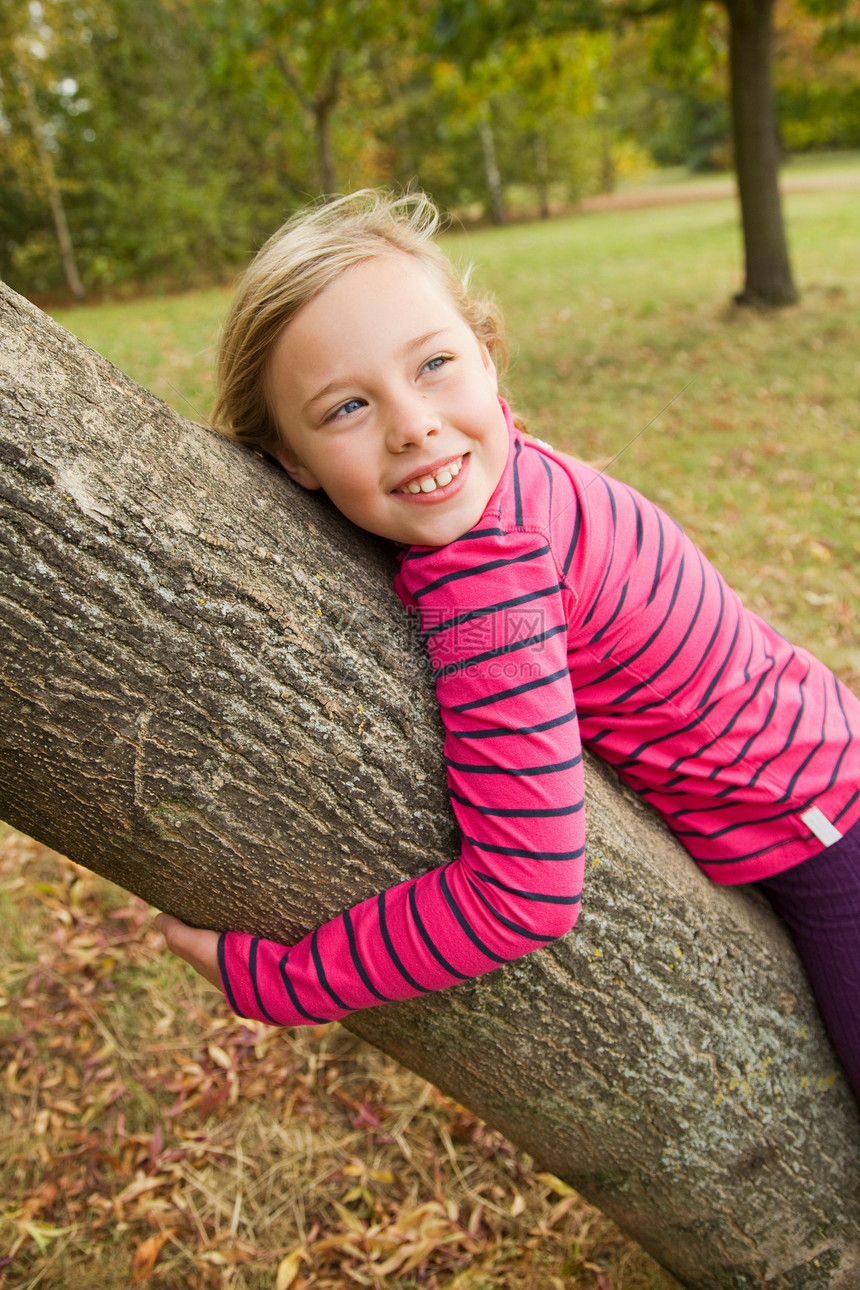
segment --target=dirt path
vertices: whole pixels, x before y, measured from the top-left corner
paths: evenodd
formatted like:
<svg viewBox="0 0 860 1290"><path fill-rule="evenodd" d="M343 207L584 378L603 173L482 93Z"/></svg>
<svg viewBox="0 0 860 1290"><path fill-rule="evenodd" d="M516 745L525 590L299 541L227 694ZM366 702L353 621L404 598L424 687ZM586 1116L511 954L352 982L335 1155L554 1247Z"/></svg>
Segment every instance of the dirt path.
<svg viewBox="0 0 860 1290"><path fill-rule="evenodd" d="M680 187L658 185L586 197L575 208L584 212L639 208L649 206L678 204L717 199L735 196L738 190L734 179L726 178ZM782 177L780 186L783 193L796 193L860 188L860 168L855 172L829 173L793 176L789 173Z"/></svg>

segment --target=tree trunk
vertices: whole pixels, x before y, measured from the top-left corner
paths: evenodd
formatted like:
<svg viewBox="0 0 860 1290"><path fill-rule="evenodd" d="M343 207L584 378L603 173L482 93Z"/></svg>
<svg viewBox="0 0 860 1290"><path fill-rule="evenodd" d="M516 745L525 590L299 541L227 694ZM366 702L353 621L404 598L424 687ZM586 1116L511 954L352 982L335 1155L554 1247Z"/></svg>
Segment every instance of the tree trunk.
<svg viewBox="0 0 860 1290"><path fill-rule="evenodd" d="M67 284L73 296L79 301L86 300L86 292L79 274L63 201L52 159L45 143L43 128L31 82L22 65L15 63L15 74L23 95L28 120L42 171Z"/></svg>
<svg viewBox="0 0 860 1290"><path fill-rule="evenodd" d="M534 141L536 176L536 183L538 191L540 215L541 219L550 219L549 188L549 170L548 153L545 134L538 130L534 137Z"/></svg>
<svg viewBox="0 0 860 1290"><path fill-rule="evenodd" d="M780 150L774 104L771 71L773 35L772 18L774 0L725 0L730 24L730 65L732 124L745 253L745 286L736 299L738 303L781 307L797 300L789 258L778 181Z"/></svg>
<svg viewBox="0 0 860 1290"><path fill-rule="evenodd" d="M612 132L604 122L601 132L600 185L600 193L611 193L615 191L617 182L617 173L615 160L612 149Z"/></svg>
<svg viewBox="0 0 860 1290"><path fill-rule="evenodd" d="M485 106L479 125L487 188L490 197L491 215L493 225L504 226L507 221L504 199L504 192L497 157L494 134L491 121L489 108Z"/></svg>
<svg viewBox="0 0 860 1290"><path fill-rule="evenodd" d="M391 554L269 465L175 414L5 288L0 296L0 438L3 559L0 568L0 817L157 904L199 924L245 928L288 940L376 889L453 857L457 843L445 791L440 731L426 662L390 587ZM649 812L598 763L588 760L589 873L583 914L573 934L517 963L443 993L356 1014L349 1026L476 1111L596 1204L689 1287L851 1288L860 1285L860 1122L786 935L763 901L709 884Z"/></svg>
<svg viewBox="0 0 860 1290"><path fill-rule="evenodd" d="M336 174L331 144L330 119L333 103L314 103L313 112L321 187L321 191L326 198L331 200L337 192Z"/></svg>
<svg viewBox="0 0 860 1290"><path fill-rule="evenodd" d="M331 142L330 122L332 113L338 101L344 62L344 50L338 49L334 52L323 84L318 84L311 91L306 87L295 65L282 49L275 49L275 56L282 73L297 97L302 107L312 120L317 154L321 191L325 199L332 200L336 193L336 173Z"/></svg>

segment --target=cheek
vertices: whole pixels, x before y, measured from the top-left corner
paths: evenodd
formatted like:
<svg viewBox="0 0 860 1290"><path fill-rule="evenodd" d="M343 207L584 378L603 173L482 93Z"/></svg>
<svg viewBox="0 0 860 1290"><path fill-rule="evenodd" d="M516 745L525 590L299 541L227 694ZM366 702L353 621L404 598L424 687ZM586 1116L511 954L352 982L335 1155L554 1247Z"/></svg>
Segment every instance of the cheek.
<svg viewBox="0 0 860 1290"><path fill-rule="evenodd" d="M320 471L329 481L330 490L342 496L358 498L364 497L378 487L378 475L367 454L357 450L351 450L326 455L320 463Z"/></svg>
<svg viewBox="0 0 860 1290"><path fill-rule="evenodd" d="M491 443L489 455L492 463L491 471L494 476L494 482L497 483L503 473L507 462L510 444L508 429L498 404L496 404L501 420L496 423Z"/></svg>

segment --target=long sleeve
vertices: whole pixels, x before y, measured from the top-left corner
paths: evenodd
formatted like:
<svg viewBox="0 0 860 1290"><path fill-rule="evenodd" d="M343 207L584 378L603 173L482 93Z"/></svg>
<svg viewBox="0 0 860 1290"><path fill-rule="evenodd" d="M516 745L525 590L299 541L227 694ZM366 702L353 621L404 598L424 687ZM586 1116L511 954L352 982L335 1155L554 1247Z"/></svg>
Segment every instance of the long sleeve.
<svg viewBox="0 0 860 1290"><path fill-rule="evenodd" d="M512 451L498 489L477 527L446 547L406 551L395 584L405 606L418 612L436 676L451 802L463 836L459 860L373 897L339 916L291 948L229 933L220 942L222 980L229 1001L241 1014L291 1025L323 1021L385 1001L406 998L480 975L568 931L578 912L583 870L584 820L580 738L656 808L706 873L717 882L752 882L820 852L834 831L845 833L860 817L860 704L822 664L747 611L706 559L667 516L632 489L539 444L526 444L509 419Z"/></svg>
<svg viewBox="0 0 860 1290"><path fill-rule="evenodd" d="M566 651L568 608L551 550L540 533L506 534L491 526L467 535L440 553L416 550L407 555L398 590L406 603L417 608L433 666L446 737L445 754L451 802L463 835L460 859L364 900L289 948L238 932L223 935L219 947L222 982L230 1005L242 1015L292 1026L338 1019L351 1011L440 989L491 970L568 932L578 914L583 872L584 824L581 750Z"/></svg>

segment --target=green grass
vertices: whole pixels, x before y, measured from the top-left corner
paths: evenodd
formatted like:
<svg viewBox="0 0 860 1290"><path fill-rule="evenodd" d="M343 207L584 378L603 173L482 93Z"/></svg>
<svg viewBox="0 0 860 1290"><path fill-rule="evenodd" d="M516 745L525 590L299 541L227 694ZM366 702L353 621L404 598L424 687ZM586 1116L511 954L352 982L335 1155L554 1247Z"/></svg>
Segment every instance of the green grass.
<svg viewBox="0 0 860 1290"><path fill-rule="evenodd" d="M855 688L860 682L860 650L852 627L860 601L860 451L860 348L860 259L856 187L788 194L786 212L800 304L771 314L738 309L729 303L742 281L742 249L735 202L731 198L612 211L446 237L445 245L455 258L475 261L479 280L494 292L504 308L513 342L508 392L535 432L576 455L601 463L660 503L684 525L750 604L794 640L810 645ZM212 402L212 355L230 291L213 290L56 313L58 319L184 413L204 421ZM860 166L852 156L840 164L792 166L792 179L825 173L836 183L857 183Z"/></svg>
<svg viewBox="0 0 860 1290"><path fill-rule="evenodd" d="M860 549L860 363L857 344L860 315L860 244L856 236L857 191L790 194L785 205L801 302L791 309L765 314L733 307L729 298L740 285L741 246L733 203L728 200L621 211L456 238L454 246L481 264L483 276L505 306L516 342L509 386L515 403L538 433L577 455L600 462L667 508L692 534L750 604L794 640L809 645L854 686L860 685L860 655L854 624L860 597L857 556Z"/></svg>
<svg viewBox="0 0 860 1290"><path fill-rule="evenodd" d="M213 366L219 326L228 306L231 293L228 288L211 288L181 294L145 296L136 300L51 310L53 316L92 347L192 420L206 421L213 401Z"/></svg>

